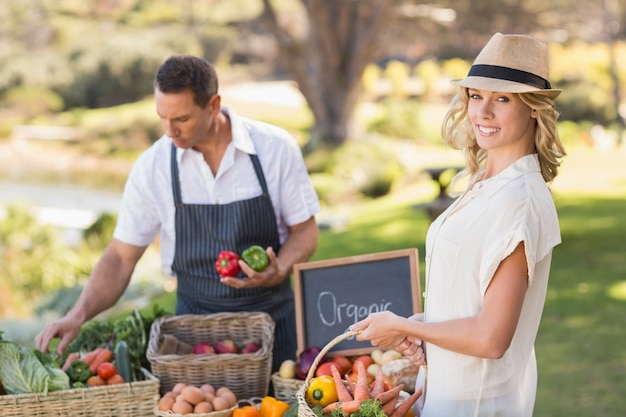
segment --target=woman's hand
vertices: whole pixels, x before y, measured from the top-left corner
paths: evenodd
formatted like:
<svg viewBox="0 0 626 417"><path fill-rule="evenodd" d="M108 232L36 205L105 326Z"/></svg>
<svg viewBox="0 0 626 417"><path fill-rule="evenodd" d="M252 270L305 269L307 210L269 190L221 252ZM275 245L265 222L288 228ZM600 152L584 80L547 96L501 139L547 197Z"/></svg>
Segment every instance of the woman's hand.
<svg viewBox="0 0 626 417"><path fill-rule="evenodd" d="M365 319L352 325L350 329L357 332L356 339L359 341L369 341L374 346L389 349L393 349L405 339L405 334L398 330L401 326L401 321L406 319L389 311L381 311L383 312L372 313Z"/></svg>
<svg viewBox="0 0 626 417"><path fill-rule="evenodd" d="M425 364L425 353L423 347L422 340L409 336L408 336L399 344L394 349L401 353L410 360L417 365Z"/></svg>

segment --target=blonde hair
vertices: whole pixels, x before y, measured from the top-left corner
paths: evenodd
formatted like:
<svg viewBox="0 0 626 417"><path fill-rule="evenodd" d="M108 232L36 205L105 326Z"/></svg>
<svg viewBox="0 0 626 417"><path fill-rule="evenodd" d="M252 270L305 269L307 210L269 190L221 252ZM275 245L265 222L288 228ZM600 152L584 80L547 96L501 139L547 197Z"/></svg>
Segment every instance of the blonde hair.
<svg viewBox="0 0 626 417"><path fill-rule="evenodd" d="M537 124L534 141L541 169L542 176L547 183L551 182L557 175L557 170L561 163L560 160L566 153L558 134L557 121L559 114L554 107L554 100L545 95L533 93L516 93L522 102L537 112ZM461 151L465 159L465 170L459 173L458 177L476 174L484 164L487 157L486 151L478 146L467 112L469 98L468 89L463 87L452 99L450 107L444 118L441 130L443 141L450 147Z"/></svg>

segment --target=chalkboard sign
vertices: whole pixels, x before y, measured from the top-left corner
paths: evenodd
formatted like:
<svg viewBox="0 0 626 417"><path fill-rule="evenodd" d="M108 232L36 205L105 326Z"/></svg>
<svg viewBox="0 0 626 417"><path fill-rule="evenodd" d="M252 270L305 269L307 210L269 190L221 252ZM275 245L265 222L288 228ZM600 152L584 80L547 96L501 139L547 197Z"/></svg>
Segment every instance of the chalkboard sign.
<svg viewBox="0 0 626 417"><path fill-rule="evenodd" d="M366 317L371 312L387 310L403 316L409 316L421 312L420 286L417 248L408 249L296 264L294 268L294 283L298 346L298 352L309 346L323 347L338 335L347 331L350 325ZM352 338L340 342L329 351L328 356L343 355L356 355L370 352L374 349L369 342L359 342Z"/></svg>

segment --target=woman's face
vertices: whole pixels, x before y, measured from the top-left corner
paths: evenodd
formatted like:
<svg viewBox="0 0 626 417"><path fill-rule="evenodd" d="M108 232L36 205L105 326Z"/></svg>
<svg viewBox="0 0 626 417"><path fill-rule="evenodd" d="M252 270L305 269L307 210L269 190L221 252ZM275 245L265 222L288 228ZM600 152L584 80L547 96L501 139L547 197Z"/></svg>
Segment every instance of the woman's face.
<svg viewBox="0 0 626 417"><path fill-rule="evenodd" d="M520 152L526 154L534 151L534 140L536 121L536 115L531 108L522 102L517 94L509 93L494 92L485 90L468 89L468 116L471 122L476 138L479 147L488 151L497 150Z"/></svg>

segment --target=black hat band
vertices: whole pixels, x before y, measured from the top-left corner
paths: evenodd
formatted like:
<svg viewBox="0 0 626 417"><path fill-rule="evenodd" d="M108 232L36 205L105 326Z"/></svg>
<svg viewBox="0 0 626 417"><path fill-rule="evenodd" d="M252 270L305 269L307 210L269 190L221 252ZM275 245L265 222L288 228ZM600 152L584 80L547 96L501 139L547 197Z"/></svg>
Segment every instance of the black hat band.
<svg viewBox="0 0 626 417"><path fill-rule="evenodd" d="M480 64L472 66L467 76L477 76L504 80L516 82L533 86L542 89L551 89L551 84L546 79L531 73L525 71L499 66Z"/></svg>

